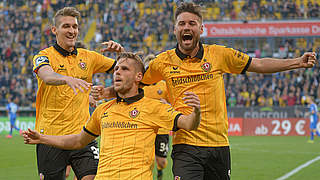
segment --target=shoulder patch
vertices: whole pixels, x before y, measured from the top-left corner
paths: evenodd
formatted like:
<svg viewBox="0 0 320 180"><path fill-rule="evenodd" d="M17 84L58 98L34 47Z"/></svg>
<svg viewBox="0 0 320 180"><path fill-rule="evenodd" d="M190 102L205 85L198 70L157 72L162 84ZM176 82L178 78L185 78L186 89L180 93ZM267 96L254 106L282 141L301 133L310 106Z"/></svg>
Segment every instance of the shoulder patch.
<svg viewBox="0 0 320 180"><path fill-rule="evenodd" d="M49 63L49 60L47 56L40 56L36 58L35 61L36 66L38 66L42 63L47 62L45 63Z"/></svg>

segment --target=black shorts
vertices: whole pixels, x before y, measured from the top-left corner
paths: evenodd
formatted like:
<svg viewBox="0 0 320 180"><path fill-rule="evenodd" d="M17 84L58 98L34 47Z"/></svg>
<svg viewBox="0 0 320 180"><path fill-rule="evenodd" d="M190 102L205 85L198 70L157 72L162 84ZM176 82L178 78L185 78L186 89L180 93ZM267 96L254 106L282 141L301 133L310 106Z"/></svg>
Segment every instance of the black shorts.
<svg viewBox="0 0 320 180"><path fill-rule="evenodd" d="M169 151L169 136L168 134L164 134L158 135L157 133L155 143L155 153L157 156L166 158Z"/></svg>
<svg viewBox="0 0 320 180"><path fill-rule="evenodd" d="M221 147L204 147L194 146L182 144L178 144L173 146L172 156L173 162L173 169L174 179L189 180L211 180L215 179L224 180L230 180L231 167L230 152L229 146Z"/></svg>
<svg viewBox="0 0 320 180"><path fill-rule="evenodd" d="M71 165L74 172L78 179L82 179L82 177L89 175L95 175L97 171L98 164L99 158L99 150L97 142L93 141L86 146L82 149L78 150L65 150L46 145L42 144L37 144L36 148L37 156L38 171L40 176L44 176L45 180L65 180L65 171L67 165Z"/></svg>

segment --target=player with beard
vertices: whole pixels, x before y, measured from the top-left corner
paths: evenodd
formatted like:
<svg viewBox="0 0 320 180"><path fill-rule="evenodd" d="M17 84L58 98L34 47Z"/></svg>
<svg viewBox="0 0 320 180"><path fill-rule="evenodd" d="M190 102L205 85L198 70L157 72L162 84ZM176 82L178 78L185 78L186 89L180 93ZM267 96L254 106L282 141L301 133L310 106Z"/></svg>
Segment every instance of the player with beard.
<svg viewBox="0 0 320 180"><path fill-rule="evenodd" d="M253 58L239 51L219 45L209 45L200 43L200 34L203 33L203 28L201 10L200 6L190 3L181 3L177 8L175 14L175 20L174 33L178 42L176 48L164 52L160 54L150 63L142 81L145 84L152 84L165 79L169 95L169 101L173 107L177 110L187 114L193 110L183 104L182 94L187 91L193 92L199 96L202 116L201 122L197 131L186 131L181 129L174 133L173 138L173 150L172 154L173 162L173 173L175 179L201 180L217 179L222 180L230 179L231 168L231 164L228 134L228 122L223 74L227 73L242 74L246 73L247 71L261 73L271 73L300 68L308 68L313 67L316 62L316 54L313 52L307 52L303 56L293 59ZM114 96L112 88L97 88L92 91L92 95L97 99L104 97L109 97Z"/></svg>
<svg viewBox="0 0 320 180"><path fill-rule="evenodd" d="M114 89L117 93L117 98L98 106L80 133L76 134L60 136L55 136L40 134L36 131L29 129L23 132L24 136L24 142L27 144L44 144L63 149L79 149L84 147L98 136L101 135L100 146L100 154L98 170L95 180L119 179L121 180L142 179L152 180L152 171L154 164L155 139L159 128L176 130L180 128L187 130L196 130L199 125L201 117L200 106L199 100L196 94L189 92L184 92L184 102L193 109L191 113L186 115L174 110L169 104L162 103L158 100L152 99L144 96L144 90L139 88L144 72L144 67L141 58L135 54L126 52L128 53L121 53L117 59L117 63L114 69Z"/></svg>

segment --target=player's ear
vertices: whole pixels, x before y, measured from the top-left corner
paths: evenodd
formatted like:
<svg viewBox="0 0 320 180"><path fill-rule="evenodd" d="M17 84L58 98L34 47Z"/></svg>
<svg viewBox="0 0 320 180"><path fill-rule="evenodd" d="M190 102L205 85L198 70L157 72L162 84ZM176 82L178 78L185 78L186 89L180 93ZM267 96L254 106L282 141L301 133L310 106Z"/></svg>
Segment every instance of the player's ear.
<svg viewBox="0 0 320 180"><path fill-rule="evenodd" d="M51 30L54 35L56 35L56 27L55 26L51 26Z"/></svg>
<svg viewBox="0 0 320 180"><path fill-rule="evenodd" d="M136 76L136 81L140 82L141 80L142 82L143 77L143 73L142 72L138 72Z"/></svg>
<svg viewBox="0 0 320 180"><path fill-rule="evenodd" d="M202 34L204 30L203 29L204 25L203 27L203 23L200 28L200 34Z"/></svg>

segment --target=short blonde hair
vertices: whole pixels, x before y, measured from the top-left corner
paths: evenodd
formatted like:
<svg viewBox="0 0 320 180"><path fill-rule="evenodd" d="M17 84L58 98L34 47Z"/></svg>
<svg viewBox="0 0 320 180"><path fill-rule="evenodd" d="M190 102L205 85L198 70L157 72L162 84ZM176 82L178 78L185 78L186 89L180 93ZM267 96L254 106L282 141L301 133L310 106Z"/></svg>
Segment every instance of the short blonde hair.
<svg viewBox="0 0 320 180"><path fill-rule="evenodd" d="M116 60L119 61L119 60L124 58L125 59L127 58L132 59L134 60L136 65L136 70L137 68L138 72L142 72L143 75L145 72L145 70L144 65L142 60L139 56L138 53L128 52L123 52L121 53L120 53Z"/></svg>
<svg viewBox="0 0 320 180"><path fill-rule="evenodd" d="M78 19L80 17L80 13L79 10L78 12L76 8L72 7L65 7L62 9L58 10L53 18L53 26L57 26L58 25L58 21L60 17L65 16L70 16L74 17Z"/></svg>

